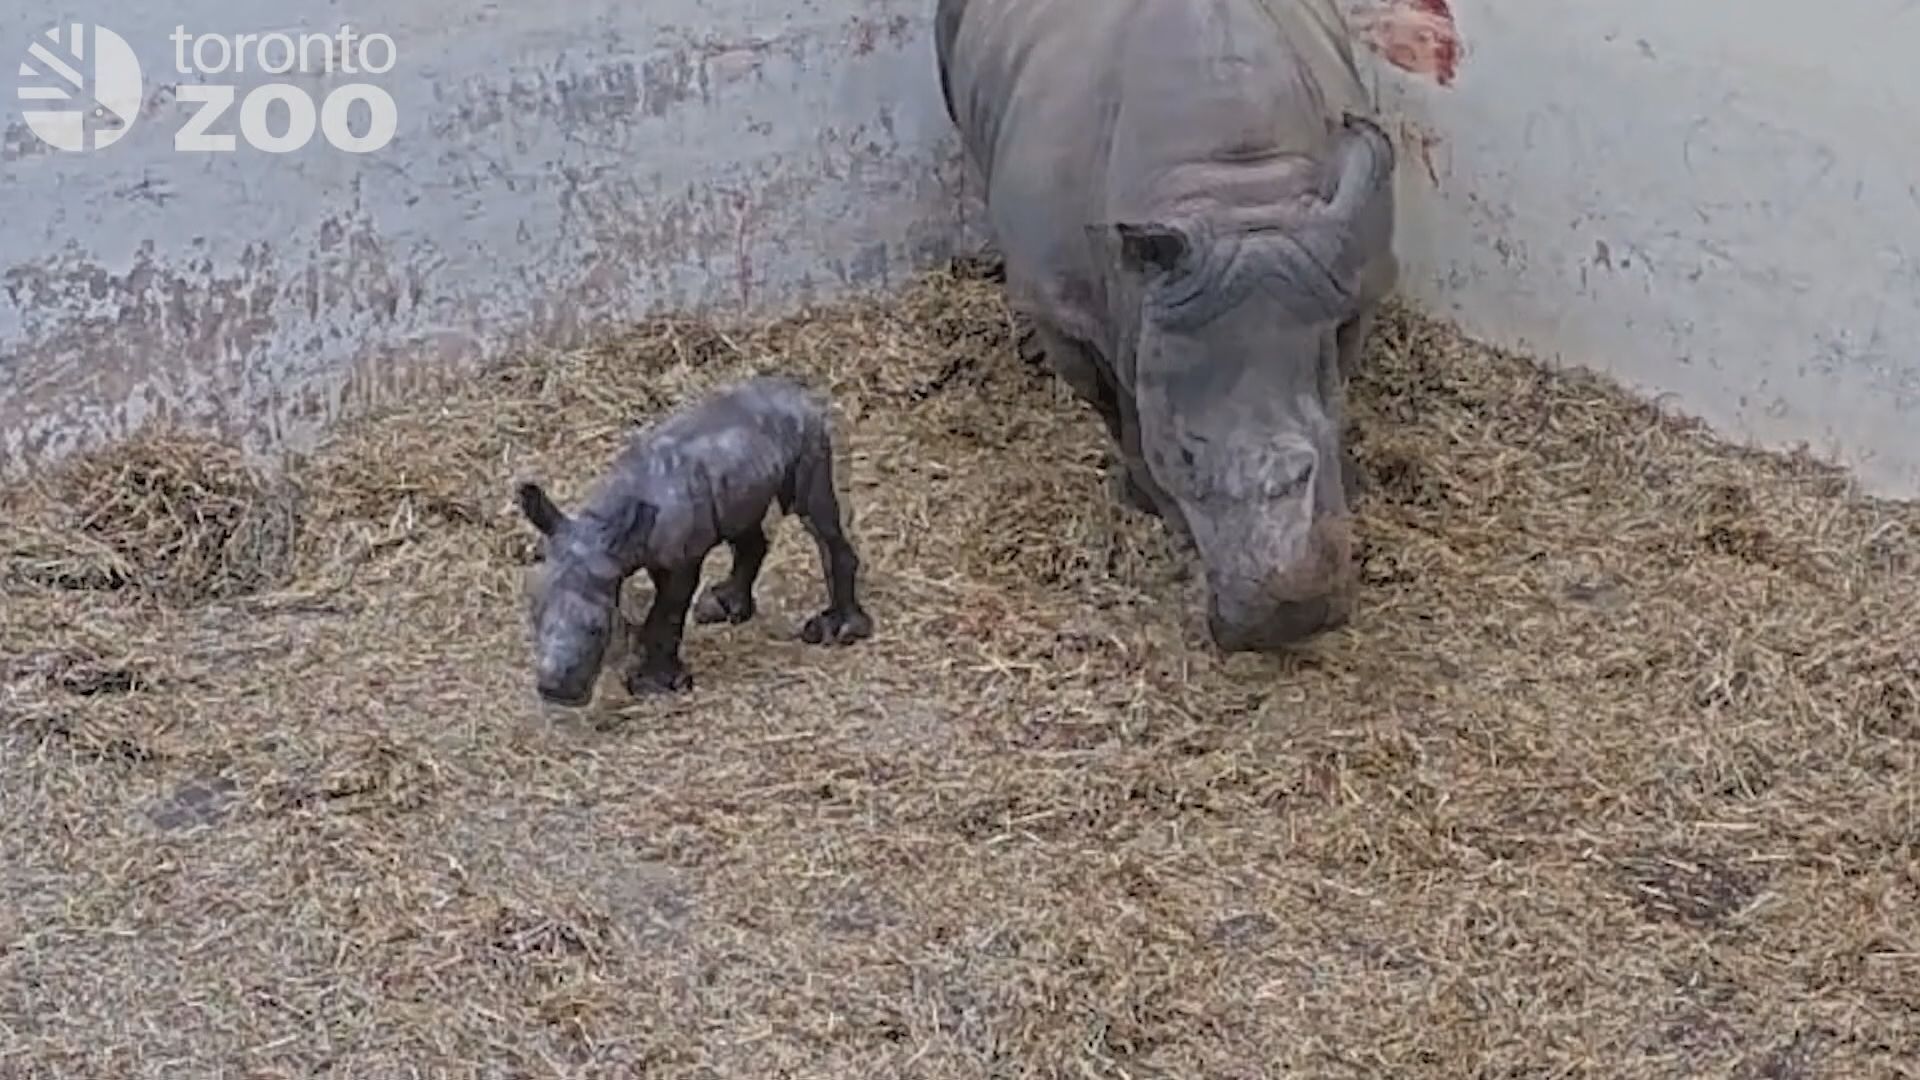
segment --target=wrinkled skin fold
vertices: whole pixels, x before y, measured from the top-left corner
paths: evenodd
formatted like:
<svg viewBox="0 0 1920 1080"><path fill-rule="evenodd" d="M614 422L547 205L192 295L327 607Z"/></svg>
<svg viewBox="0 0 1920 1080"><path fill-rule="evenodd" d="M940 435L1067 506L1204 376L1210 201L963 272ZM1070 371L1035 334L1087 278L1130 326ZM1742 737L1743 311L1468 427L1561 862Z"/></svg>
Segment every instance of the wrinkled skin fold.
<svg viewBox="0 0 1920 1080"><path fill-rule="evenodd" d="M1118 451L1120 493L1190 541L1208 585L1208 631L1228 651L1279 649L1343 624L1354 608L1343 395L1377 306L1395 285L1392 143L1372 121L1345 22L1331 0L937 0L936 51L942 92L985 197L1011 300L1034 327L1033 342L1055 372L1098 410Z"/></svg>

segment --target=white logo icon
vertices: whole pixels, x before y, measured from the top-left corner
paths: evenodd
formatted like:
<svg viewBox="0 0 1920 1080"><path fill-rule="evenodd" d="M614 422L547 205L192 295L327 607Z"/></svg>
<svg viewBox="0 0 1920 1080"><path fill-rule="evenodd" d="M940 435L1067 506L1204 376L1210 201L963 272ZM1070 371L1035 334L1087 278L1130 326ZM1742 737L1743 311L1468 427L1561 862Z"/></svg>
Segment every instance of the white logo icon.
<svg viewBox="0 0 1920 1080"><path fill-rule="evenodd" d="M60 150L73 152L103 148L119 140L132 126L142 102L142 73L137 56L127 42L109 28L76 24L46 30L44 41L34 40L18 70L21 80L18 94L27 126L39 139Z"/></svg>

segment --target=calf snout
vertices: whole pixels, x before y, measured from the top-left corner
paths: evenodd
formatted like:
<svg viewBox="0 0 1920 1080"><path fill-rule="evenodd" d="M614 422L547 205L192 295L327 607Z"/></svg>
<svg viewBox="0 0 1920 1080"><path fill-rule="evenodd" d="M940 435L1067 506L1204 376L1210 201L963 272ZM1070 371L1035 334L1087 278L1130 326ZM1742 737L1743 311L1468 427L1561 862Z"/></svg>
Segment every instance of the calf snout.
<svg viewBox="0 0 1920 1080"><path fill-rule="evenodd" d="M584 673L563 666L542 664L537 670L535 684L536 692L542 700L550 704L571 707L583 706L591 699L594 682L594 676L591 667Z"/></svg>
<svg viewBox="0 0 1920 1080"><path fill-rule="evenodd" d="M536 691L543 701L549 704L573 708L585 706L591 698L591 690L564 684L544 682L537 684Z"/></svg>

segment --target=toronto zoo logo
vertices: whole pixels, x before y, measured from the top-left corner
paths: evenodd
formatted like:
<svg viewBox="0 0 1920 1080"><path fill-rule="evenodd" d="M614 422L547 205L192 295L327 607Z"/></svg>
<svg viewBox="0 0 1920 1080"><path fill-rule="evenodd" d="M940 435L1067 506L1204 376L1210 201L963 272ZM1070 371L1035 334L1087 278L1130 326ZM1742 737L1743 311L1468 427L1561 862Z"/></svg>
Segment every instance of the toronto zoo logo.
<svg viewBox="0 0 1920 1080"><path fill-rule="evenodd" d="M142 101L142 74L138 59L130 45L110 28L78 24L46 30L43 41L33 40L19 69L21 80L18 92L26 125L38 138L57 149L74 152L107 147L128 133L137 115Z"/></svg>
<svg viewBox="0 0 1920 1080"><path fill-rule="evenodd" d="M345 25L334 33L192 34L177 26L169 35L177 73L202 79L173 86L174 100L197 107L173 136L176 152L232 152L241 140L258 152L287 153L307 146L317 132L336 150L365 154L389 145L399 125L396 102L384 88L363 80L336 85L317 102L310 91L291 82L267 81L241 94L235 83L203 80L205 76L229 74L380 75L392 70L398 58L394 39L382 33L359 35ZM50 147L71 152L102 149L120 140L139 118L144 98L143 75L137 54L125 39L106 27L75 24L52 27L30 43L19 69L19 95L27 128ZM237 119L224 131L215 128L238 100Z"/></svg>

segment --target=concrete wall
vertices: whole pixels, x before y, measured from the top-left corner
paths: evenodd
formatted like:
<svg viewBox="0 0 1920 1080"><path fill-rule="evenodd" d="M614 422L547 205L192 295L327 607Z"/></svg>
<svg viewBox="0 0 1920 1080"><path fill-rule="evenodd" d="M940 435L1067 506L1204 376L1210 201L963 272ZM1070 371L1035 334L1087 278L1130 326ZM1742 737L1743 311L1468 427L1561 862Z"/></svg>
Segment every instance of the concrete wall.
<svg viewBox="0 0 1920 1080"><path fill-rule="evenodd" d="M0 62L56 22L97 19L134 45L147 75L138 120L113 146L80 154L49 150L25 126L17 100L0 112L0 471L112 437L154 414L178 415L248 439L302 442L332 417L426 372L532 342L563 345L611 322L674 306L764 311L849 288L888 285L967 238L953 138L937 102L928 29L932 0L576 0L547 4L478 0L168 0L23 0L0 9ZM1920 30L1920 4L1905 0L1714 4L1629 0L1589 6L1501 0L1347 0L1403 155L1400 185L1404 292L1486 338L1609 372L1735 436L1777 446L1798 442L1852 465L1873 491L1920 496L1920 139L1907 137L1920 106L1920 69L1900 62ZM198 108L179 101L170 32L335 31L342 23L398 41L398 65L377 80L398 102L399 137L363 158L315 142L295 153L179 154L172 137ZM351 76L290 77L319 96ZM231 78L243 93L271 77L251 72Z"/></svg>
<svg viewBox="0 0 1920 1080"><path fill-rule="evenodd" d="M487 0L167 0L19 0L0 7L0 60L9 79L0 108L0 471L117 437L150 416L172 415L249 441L304 443L331 418L424 372L532 342L562 346L606 323L673 306L762 311L851 287L883 286L944 253L955 234L957 162L933 85L925 0L570 0L532 4ZM342 25L396 39L398 63L375 81L397 102L398 135L387 148L359 157L315 140L295 152L177 153L173 137L201 107L179 100L179 83L232 81L241 93L281 77L319 98L354 75L179 75L170 33L334 32ZM132 45L146 77L136 117L113 145L77 153L52 149L30 130L13 84L14 69L49 26L76 21L100 23ZM212 130L236 132L237 105Z"/></svg>
<svg viewBox="0 0 1920 1080"><path fill-rule="evenodd" d="M1908 57L1920 34L1920 4L1909 0L1753 1L1739 4L1652 0L1573 4L1488 0L1351 0L1356 22L1374 47L1381 96L1409 162L1399 175L1405 292L1482 337L1606 371L1735 437L1778 447L1798 443L1850 465L1868 489L1904 498L1920 495L1920 143L1920 70Z"/></svg>

